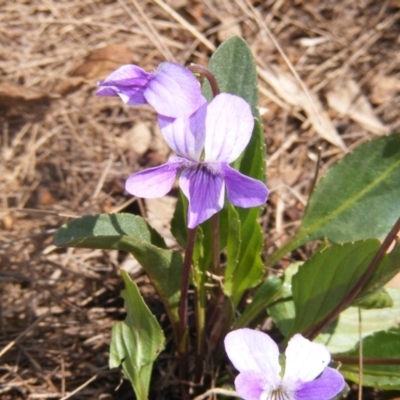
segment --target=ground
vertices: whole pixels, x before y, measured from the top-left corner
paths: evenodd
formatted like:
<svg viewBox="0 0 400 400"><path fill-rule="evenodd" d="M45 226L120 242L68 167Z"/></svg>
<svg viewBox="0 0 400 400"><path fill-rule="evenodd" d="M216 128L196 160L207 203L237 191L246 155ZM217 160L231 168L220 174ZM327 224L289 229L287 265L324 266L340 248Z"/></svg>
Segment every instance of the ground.
<svg viewBox="0 0 400 400"><path fill-rule="evenodd" d="M151 71L163 60L206 65L215 47L231 35L241 35L251 47L258 67L260 82L260 104L267 147L268 184L272 193L261 222L265 231L266 253L285 242L299 224L314 176L319 151L321 155L321 173L348 151L369 139L399 129L400 75L400 2L396 0L283 1L217 0L116 0L19 0L0 4L0 268L0 399L128 399L134 396L118 370L108 370L110 329L114 321L125 317L119 293L123 285L117 271L121 266L128 268L155 311L159 305L151 287L134 260L119 252L57 249L52 242L53 235L62 224L76 216L121 210L140 213L165 232L174 198L168 197L160 202L135 201L124 190L124 180L134 171L164 162L170 151L159 134L152 110L125 106L119 99L94 97L96 82L121 64L132 63ZM160 386L172 380L166 355L156 372ZM308 247L293 256L298 259L307 257ZM380 394L372 393L368 398L379 398Z"/></svg>

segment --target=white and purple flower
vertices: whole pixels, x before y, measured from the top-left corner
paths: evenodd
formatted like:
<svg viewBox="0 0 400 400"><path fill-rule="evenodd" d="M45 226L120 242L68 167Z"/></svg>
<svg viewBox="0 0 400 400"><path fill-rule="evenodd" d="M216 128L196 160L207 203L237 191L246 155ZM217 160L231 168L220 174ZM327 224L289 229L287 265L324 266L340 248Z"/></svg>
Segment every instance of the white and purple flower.
<svg viewBox="0 0 400 400"><path fill-rule="evenodd" d="M126 182L126 190L133 195L145 198L154 198L161 197L168 193L178 175L181 189L189 201L187 226L194 228L222 209L226 190L229 201L235 206L247 208L263 205L268 197L268 190L264 183L241 174L228 165L240 156L250 140L254 125L254 121L250 107L241 97L225 93L219 94L209 104L202 95L199 83L189 70L177 64L165 62L160 64L155 73L149 73L134 65L126 65L113 72L102 82L96 94L102 96L119 96L126 104L135 106L149 103L156 110L161 131L166 141L177 156L170 157L167 163L158 167L148 169L131 175Z"/></svg>
<svg viewBox="0 0 400 400"><path fill-rule="evenodd" d="M196 112L189 116L174 119L159 115L159 122L163 136L171 148L178 155L169 158L166 164L139 172L130 176L126 183L126 190L133 195L145 198L155 198L163 196L169 192L176 177L180 174L179 183L184 195L189 199L187 226L192 229L206 220L223 208L226 187L227 198L233 205L246 208L262 205L268 197L268 190L262 182L244 175L229 166L230 163L237 159L247 145L251 137L254 121L250 107L244 100L237 96L225 93L217 95L209 104L202 99L203 104Z"/></svg>
<svg viewBox="0 0 400 400"><path fill-rule="evenodd" d="M279 361L279 349L275 342L265 333L245 328L229 332L225 339L225 348L231 362L240 373L235 380L235 387L238 394L245 400L331 400L344 389L345 383L344 379L338 371L327 366L331 359L328 351L324 345L311 342L299 334L294 335L289 342L285 353L286 359L284 376L280 377L281 367Z"/></svg>
<svg viewBox="0 0 400 400"><path fill-rule="evenodd" d="M124 65L113 72L103 81L99 83L99 88L96 93L99 96L119 96L125 104L136 106L149 104L161 115L174 118L191 114L198 109L204 101L199 83L193 74L186 68L178 64L167 62L163 62L158 67L156 71L152 73L147 72L135 65Z"/></svg>

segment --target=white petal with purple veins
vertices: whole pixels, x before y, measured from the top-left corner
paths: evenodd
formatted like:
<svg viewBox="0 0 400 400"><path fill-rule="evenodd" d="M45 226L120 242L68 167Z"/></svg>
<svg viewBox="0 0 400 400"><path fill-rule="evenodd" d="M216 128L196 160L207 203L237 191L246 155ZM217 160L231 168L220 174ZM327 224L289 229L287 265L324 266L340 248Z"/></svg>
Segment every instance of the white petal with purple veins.
<svg viewBox="0 0 400 400"><path fill-rule="evenodd" d="M178 155L194 161L199 161L204 147L205 133L205 120L207 109L207 103L205 102L195 113L190 116L181 117L175 119L159 115L158 120L162 134L168 144Z"/></svg>
<svg viewBox="0 0 400 400"><path fill-rule="evenodd" d="M306 382L314 380L326 367L330 361L330 353L324 345L316 343L313 343L299 334L296 334L291 338L285 351L286 361L284 380L293 381L298 380L302 382Z"/></svg>
<svg viewBox="0 0 400 400"><path fill-rule="evenodd" d="M279 349L275 342L267 335L261 332L251 329L245 328L232 331L226 335L224 343L227 354L232 363L240 372L249 371L257 371L264 374L270 382L275 383L280 381L280 372L281 368L278 360L279 356Z"/></svg>
<svg viewBox="0 0 400 400"><path fill-rule="evenodd" d="M190 115L197 110L204 100L201 94L201 89L199 83L193 74L189 70L182 66L177 64L165 62L160 64L152 79L147 86L144 95L149 104L153 106L158 113L164 116L176 118L181 116Z"/></svg>
<svg viewBox="0 0 400 400"><path fill-rule="evenodd" d="M205 162L225 162L230 163L237 159L247 145L251 137L254 125L254 119L250 107L247 102L237 96L225 93L221 93L212 100L208 107L206 119Z"/></svg>

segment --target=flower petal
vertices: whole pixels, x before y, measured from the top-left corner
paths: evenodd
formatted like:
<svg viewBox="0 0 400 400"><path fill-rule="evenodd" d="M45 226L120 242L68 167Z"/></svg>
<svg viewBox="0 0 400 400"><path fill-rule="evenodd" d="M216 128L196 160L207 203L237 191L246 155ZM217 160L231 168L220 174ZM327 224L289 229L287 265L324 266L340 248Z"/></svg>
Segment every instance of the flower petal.
<svg viewBox="0 0 400 400"><path fill-rule="evenodd" d="M310 382L305 382L297 389L296 394L296 400L330 400L340 393L344 389L345 385L345 381L342 375L336 370L332 368L327 367L319 378Z"/></svg>
<svg viewBox="0 0 400 400"><path fill-rule="evenodd" d="M144 170L140 172L132 174L126 181L125 188L129 193L135 196L146 198L156 198L161 197L169 192L180 169L186 161L172 156L166 164L160 166Z"/></svg>
<svg viewBox="0 0 400 400"><path fill-rule="evenodd" d="M247 208L259 206L266 202L269 193L267 187L260 181L244 175L232 168L227 164L223 164L221 167L225 180L228 198L231 204L235 206Z"/></svg>
<svg viewBox="0 0 400 400"><path fill-rule="evenodd" d="M204 147L205 133L205 120L207 109L207 104L204 98L204 103L193 115L177 118L172 118L159 115L158 120L162 134L170 147L175 152L179 155L194 161L199 161Z"/></svg>
<svg viewBox="0 0 400 400"><path fill-rule="evenodd" d="M284 381L299 382L308 382L314 380L317 376L321 374L329 363L331 358L328 350L323 344L313 343L299 334L295 334L291 339L288 344L287 348L285 352L286 358L286 364L284 377Z"/></svg>
<svg viewBox="0 0 400 400"><path fill-rule="evenodd" d="M199 108L203 101L200 85L196 78L189 70L182 66L174 63L165 62L160 64L152 79L147 87L144 95L149 104L154 107L158 114L170 117L176 118L181 116L190 115Z"/></svg>
<svg viewBox="0 0 400 400"><path fill-rule="evenodd" d="M103 82L99 83L100 87L96 93L99 96L120 96L121 98L126 104L135 106L145 104L147 103L143 95L146 86L154 74L148 73L138 66L132 65L124 65L109 75Z"/></svg>
<svg viewBox="0 0 400 400"><path fill-rule="evenodd" d="M263 392L263 388L266 384L264 375L257 371L244 371L237 376L235 380L235 387L236 391L242 399L247 400L260 400L261 396Z"/></svg>
<svg viewBox="0 0 400 400"><path fill-rule="evenodd" d="M254 125L254 121L250 107L247 102L237 96L225 93L221 93L212 100L208 107L206 121L205 162L212 162L217 161L230 163L238 158L247 145L250 139Z"/></svg>
<svg viewBox="0 0 400 400"><path fill-rule="evenodd" d="M200 224L222 209L224 201L224 181L222 176L216 172L211 172L205 165L197 164L198 166L183 170L179 180L180 187L189 201L188 212L188 227L193 228Z"/></svg>
<svg viewBox="0 0 400 400"><path fill-rule="evenodd" d="M246 328L230 332L225 338L224 343L227 354L232 363L240 372L251 371L255 371L263 374L266 379L273 384L280 381L279 349L275 342L266 334L262 332Z"/></svg>

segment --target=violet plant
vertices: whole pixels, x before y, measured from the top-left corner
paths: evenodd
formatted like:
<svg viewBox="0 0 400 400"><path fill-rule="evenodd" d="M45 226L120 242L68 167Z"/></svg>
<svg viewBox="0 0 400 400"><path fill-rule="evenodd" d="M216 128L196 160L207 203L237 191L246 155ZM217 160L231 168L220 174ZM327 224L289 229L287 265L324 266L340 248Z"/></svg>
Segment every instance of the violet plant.
<svg viewBox="0 0 400 400"><path fill-rule="evenodd" d="M186 400L207 389L203 383L212 380L221 386L228 380L233 383L233 371L226 359L223 344L228 357L240 372L235 381L236 391L224 391L225 395L251 400L287 399L291 400L339 398L345 390L344 378L365 384L383 389L400 389L400 329L399 324L400 290L383 287L400 269L400 247L394 239L400 228L400 135L394 134L364 143L329 169L311 194L301 226L296 235L278 249L265 249L259 219L268 196L265 180L265 144L257 106L258 97L256 68L249 48L241 38L233 37L222 44L212 57L207 69L199 66L186 67L167 62L162 63L153 74L133 65L123 66L100 83L97 95L118 96L129 106L151 105L155 110L162 135L175 154L163 165L133 173L126 181L126 190L132 195L145 198L161 197L169 192L175 180L179 180L180 194L171 224L171 230L182 250L168 249L163 238L142 217L129 214L87 216L67 223L56 234L55 243L61 246L124 250L131 253L143 267L163 303L173 332L180 382L176 397ZM165 337L159 323L147 306L135 284L125 271L120 271L126 287L122 294L127 312L126 320L113 325L109 367L122 367L125 377L130 380L138 400L149 399L152 366L165 345ZM284 272L277 267L283 258L302 245L320 239L321 245L308 260L292 263ZM286 366L282 377L277 344L268 336L255 329L269 316L279 332L280 345L286 348ZM360 336L354 320L355 312L369 323ZM330 353L334 362L341 362L340 372L332 365ZM205 79L201 88L198 77ZM195 295L189 299L189 288ZM195 316L188 319L189 311Z"/></svg>
<svg viewBox="0 0 400 400"><path fill-rule="evenodd" d="M330 360L330 353L324 345L311 342L298 334L291 338L285 352L286 359L284 376L280 377L281 367L279 360L279 350L277 344L265 333L245 328L232 331L226 337L224 343L229 358L233 364L240 372L235 381L236 392L245 400L329 400L341 393L345 386L345 381L341 374L335 369L328 367Z"/></svg>

